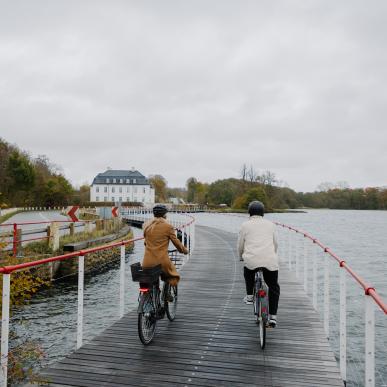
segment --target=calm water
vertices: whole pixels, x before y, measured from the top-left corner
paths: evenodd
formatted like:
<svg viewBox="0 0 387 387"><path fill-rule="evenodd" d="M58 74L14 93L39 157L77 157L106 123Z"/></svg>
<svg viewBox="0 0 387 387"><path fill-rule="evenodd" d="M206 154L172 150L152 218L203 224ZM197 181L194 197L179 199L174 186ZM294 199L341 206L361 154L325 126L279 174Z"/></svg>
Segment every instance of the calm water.
<svg viewBox="0 0 387 387"><path fill-rule="evenodd" d="M314 210L307 213L281 214L271 214L267 217L308 231L350 264L353 268L375 287L385 300L387 299L387 212L377 211L352 211ZM45 364L56 361L74 349L76 340L77 284L56 284L50 289L42 293L27 305L16 308L13 312L13 325L17 330L21 338L30 338L38 341L46 353ZM109 271L87 279L85 283L85 325L84 334L87 341L118 319L119 298L119 267L114 267ZM348 298L348 373L351 386L361 386L363 379L362 361L364 357L364 315L363 311L364 297L360 288L349 278L347 282ZM385 369L387 364L387 317L377 310L376 314L377 332L376 348L377 354L377 386L387 386L387 373ZM241 215L197 214L198 225L217 227L232 232L237 232L245 217ZM337 265L332 263L330 268L331 278L331 303L330 330L332 348L337 351L338 304ZM130 280L130 263L141 259L144 245L140 242L135 245L134 253L127 256L126 269L127 273L126 312L135 307L137 299L137 285ZM322 279L320 276L319 293L319 305L322 306ZM322 269L323 254L318 254L318 261ZM284 248L284 244L280 244L280 248Z"/></svg>

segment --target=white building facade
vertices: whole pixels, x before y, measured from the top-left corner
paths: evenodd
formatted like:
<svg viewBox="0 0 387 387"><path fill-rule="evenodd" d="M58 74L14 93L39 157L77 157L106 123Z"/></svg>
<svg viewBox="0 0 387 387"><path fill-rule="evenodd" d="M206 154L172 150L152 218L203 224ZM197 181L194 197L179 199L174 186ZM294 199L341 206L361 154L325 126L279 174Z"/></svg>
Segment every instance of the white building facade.
<svg viewBox="0 0 387 387"><path fill-rule="evenodd" d="M155 203L155 191L151 186L148 179L138 171L134 170L109 170L98 174L94 179L90 189L90 202L132 202L141 203L146 205Z"/></svg>

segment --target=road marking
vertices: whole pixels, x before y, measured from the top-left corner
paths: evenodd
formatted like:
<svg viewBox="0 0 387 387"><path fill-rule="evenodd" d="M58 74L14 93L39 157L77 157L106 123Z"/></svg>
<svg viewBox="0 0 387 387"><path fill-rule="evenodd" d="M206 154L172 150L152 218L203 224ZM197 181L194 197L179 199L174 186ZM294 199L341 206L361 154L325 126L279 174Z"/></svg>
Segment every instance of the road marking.
<svg viewBox="0 0 387 387"><path fill-rule="evenodd" d="M51 222L50 221L50 219L45 216L40 212L39 211L39 216L45 221Z"/></svg>

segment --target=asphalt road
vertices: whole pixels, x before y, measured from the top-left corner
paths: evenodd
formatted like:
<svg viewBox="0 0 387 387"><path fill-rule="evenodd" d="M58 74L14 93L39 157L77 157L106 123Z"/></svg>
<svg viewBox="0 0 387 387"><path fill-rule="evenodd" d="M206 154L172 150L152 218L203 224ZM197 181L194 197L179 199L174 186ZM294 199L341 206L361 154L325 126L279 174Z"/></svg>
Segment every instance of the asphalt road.
<svg viewBox="0 0 387 387"><path fill-rule="evenodd" d="M13 232L13 224L18 223L18 229L22 229L22 240L25 240L33 238L42 238L46 236L46 229L50 222L55 221L67 221L69 218L60 214L60 211L31 211L19 213L10 218L2 224L7 224L7 226L0 226L0 234L9 233ZM62 236L69 233L68 229L59 231ZM84 227L79 225L76 232L82 231ZM60 227L69 225L67 223L62 223ZM22 223L33 223L37 222L37 224L19 224ZM11 248L10 244L7 249ZM46 222L44 223L38 223L39 222Z"/></svg>

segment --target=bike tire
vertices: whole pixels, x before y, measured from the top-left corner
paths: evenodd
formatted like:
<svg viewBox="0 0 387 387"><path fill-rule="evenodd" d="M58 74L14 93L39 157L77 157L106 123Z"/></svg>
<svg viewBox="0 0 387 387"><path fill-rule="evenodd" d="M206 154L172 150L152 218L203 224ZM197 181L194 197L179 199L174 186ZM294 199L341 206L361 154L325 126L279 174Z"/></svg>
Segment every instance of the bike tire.
<svg viewBox="0 0 387 387"><path fill-rule="evenodd" d="M165 292L166 296L164 303L166 314L169 320L172 321L176 318L177 307L178 299L178 289L177 285L173 286L167 284L164 286L167 286L167 291ZM173 298L173 301L167 301L169 297Z"/></svg>
<svg viewBox="0 0 387 387"><path fill-rule="evenodd" d="M266 340L266 324L264 320L260 316L258 323L259 334L260 346L262 350L265 348Z"/></svg>
<svg viewBox="0 0 387 387"><path fill-rule="evenodd" d="M141 294L140 299L138 318L138 334L141 341L145 346L151 343L154 337L156 328L156 312L152 300L152 296L151 292Z"/></svg>

